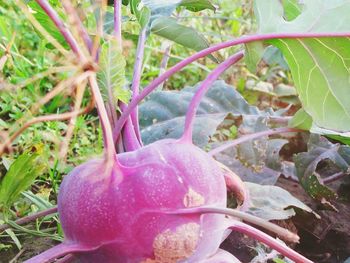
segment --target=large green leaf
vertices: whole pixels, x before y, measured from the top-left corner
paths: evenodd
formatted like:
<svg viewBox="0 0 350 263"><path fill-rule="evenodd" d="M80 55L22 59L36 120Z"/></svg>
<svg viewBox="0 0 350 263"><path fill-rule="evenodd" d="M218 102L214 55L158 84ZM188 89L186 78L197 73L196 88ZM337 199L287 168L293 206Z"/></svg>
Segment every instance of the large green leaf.
<svg viewBox="0 0 350 263"><path fill-rule="evenodd" d="M121 51L119 44L117 40L113 38L105 42L102 46L99 62L99 70L97 75L98 83L105 101L109 100L110 98L114 98L115 101L120 100L126 102L129 100L130 94L129 90L124 89L125 79L125 69L126 63Z"/></svg>
<svg viewBox="0 0 350 263"><path fill-rule="evenodd" d="M11 165L8 171L2 180L0 186L0 205L8 208L15 202L19 195L31 185L36 177L42 173L45 169L45 165L40 161L40 157L39 153L24 153L17 158Z"/></svg>
<svg viewBox="0 0 350 263"><path fill-rule="evenodd" d="M191 88L186 88L181 91L163 91L153 93L148 100L139 107L141 132L143 141L147 144L165 138L178 138L182 135L183 131L185 115L189 104L198 86ZM202 100L197 115L194 127L194 141L197 145L204 146L206 145L210 137L215 131L218 125L223 121L227 114L240 115L260 115L261 113L257 108L249 105L244 99L232 86L228 85L223 81L216 81Z"/></svg>
<svg viewBox="0 0 350 263"><path fill-rule="evenodd" d="M266 41L271 44L279 48L283 53L290 67L297 90L304 109L313 119L316 125L323 128L339 131L350 131L350 95L349 91L350 85L350 38L316 38L308 39L304 38L292 39L278 39ZM346 0L336 0L332 1L322 0L313 0L304 2L303 10L301 14L291 21L284 20L284 10L282 4L277 0L271 0L269 1L255 1L255 6L259 28L259 33L326 32L350 32L350 1Z"/></svg>

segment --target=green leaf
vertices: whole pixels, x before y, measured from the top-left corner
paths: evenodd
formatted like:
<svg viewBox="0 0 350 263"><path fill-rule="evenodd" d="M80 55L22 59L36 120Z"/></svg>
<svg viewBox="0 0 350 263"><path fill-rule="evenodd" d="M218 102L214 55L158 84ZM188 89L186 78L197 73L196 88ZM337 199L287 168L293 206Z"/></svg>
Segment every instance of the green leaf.
<svg viewBox="0 0 350 263"><path fill-rule="evenodd" d="M10 168L2 180L0 186L0 205L8 208L15 202L19 195L31 185L37 176L44 172L46 166L42 163L39 153L24 153L17 158L12 164Z"/></svg>
<svg viewBox="0 0 350 263"><path fill-rule="evenodd" d="M282 0L282 2L284 10L284 16L288 22L296 18L301 14L302 10L302 8L298 0Z"/></svg>
<svg viewBox="0 0 350 263"><path fill-rule="evenodd" d="M125 69L126 63L121 51L118 41L113 38L104 43L101 50L99 62L99 70L97 76L98 83L105 101L107 101L111 99L115 101L120 100L126 103L130 97L130 91L125 89L124 90L125 80Z"/></svg>
<svg viewBox="0 0 350 263"><path fill-rule="evenodd" d="M319 200L326 199L332 199L336 198L336 193L325 185L324 186L323 180L316 171L317 165L323 160L328 160L333 162L338 169L346 173L349 169L350 163L350 147L338 144L333 144L323 137L312 134L310 137L308 144L308 152L300 153L295 156L294 159L297 175L301 184L311 197Z"/></svg>
<svg viewBox="0 0 350 263"><path fill-rule="evenodd" d="M300 109L293 117L289 122L288 125L290 127L297 128L305 130L310 130L312 126L312 119L310 115L306 113L303 109Z"/></svg>
<svg viewBox="0 0 350 263"><path fill-rule="evenodd" d="M258 217L262 218L266 220L284 220L293 217L296 213L294 207L305 211L309 213L313 213L312 209L293 196L287 191L277 186L263 185L252 183L245 182L245 184L249 193L249 203L247 212Z"/></svg>
<svg viewBox="0 0 350 263"><path fill-rule="evenodd" d="M302 109L300 109L293 117L289 122L288 126L290 127L297 128L310 131L312 133L322 135L345 144L350 145L350 134L349 132L345 133L337 132L330 130L321 128L314 124L310 115L309 115Z"/></svg>
<svg viewBox="0 0 350 263"><path fill-rule="evenodd" d="M33 15L45 30L62 45L67 48L69 47L67 43L62 35L50 18L43 10L35 1L29 1L28 6L34 11Z"/></svg>
<svg viewBox="0 0 350 263"><path fill-rule="evenodd" d="M142 0L131 0L130 3L132 13L135 15L141 27L142 28L146 27L148 24L150 20L151 16L151 9L143 4L141 1Z"/></svg>
<svg viewBox="0 0 350 263"><path fill-rule="evenodd" d="M340 132L350 131L350 95L349 91L350 81L349 75L350 69L350 38L314 38L308 39L299 38L297 39L276 39L267 41L267 43L272 44L280 49L283 53L288 63L301 101L304 109L313 119L314 123L319 127ZM270 1L255 1L255 6L257 17L259 24L259 33L326 32L341 32L345 33L350 31L350 2L345 0L330 1L324 0L305 1L303 11L297 18L292 21L285 21L283 7L278 0L272 0Z"/></svg>
<svg viewBox="0 0 350 263"><path fill-rule="evenodd" d="M265 51L265 47L264 47L263 43L259 42L254 42L246 46L246 50L245 61L249 70L250 71L254 73L255 73L258 65Z"/></svg>
<svg viewBox="0 0 350 263"><path fill-rule="evenodd" d="M281 139L273 139L267 140L266 137L240 146L240 156L238 156L238 148L233 147L215 155L216 160L224 164L239 176L242 180L263 185L274 185L282 173L285 174L286 169L289 169L281 159L279 153L281 149L288 141ZM256 120L261 122L261 116ZM261 126L261 123L256 125L256 127Z"/></svg>
<svg viewBox="0 0 350 263"><path fill-rule="evenodd" d="M277 48L273 46L268 46L270 47L267 47L263 55L263 60L269 65L279 65L282 69L287 70L289 69L289 67L283 56L282 52ZM250 44L253 45L253 43ZM247 46L249 46L248 44Z"/></svg>
<svg viewBox="0 0 350 263"><path fill-rule="evenodd" d="M167 39L175 42L183 46L194 50L199 51L208 47L209 47L209 44L205 37L194 29L190 27L185 26L178 24L176 20L168 17L163 16L158 18L157 18L152 22L151 29L152 33L156 34Z"/></svg>
<svg viewBox="0 0 350 263"><path fill-rule="evenodd" d="M330 130L324 129L317 126L313 123L312 128L311 126L310 132L317 134L323 135L329 138L331 138L338 141L348 145L350 145L350 132L343 133L341 132L337 132Z"/></svg>
<svg viewBox="0 0 350 263"><path fill-rule="evenodd" d="M182 0L180 4L180 6L183 6L188 10L195 12L201 11L207 9L209 9L215 11L216 9L214 5L208 0Z"/></svg>

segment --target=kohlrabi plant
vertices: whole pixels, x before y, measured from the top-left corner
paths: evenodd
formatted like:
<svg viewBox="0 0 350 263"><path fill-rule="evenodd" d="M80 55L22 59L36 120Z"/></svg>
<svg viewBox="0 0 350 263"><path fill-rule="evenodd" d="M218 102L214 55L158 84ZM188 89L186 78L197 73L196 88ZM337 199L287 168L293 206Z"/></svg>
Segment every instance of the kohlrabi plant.
<svg viewBox="0 0 350 263"><path fill-rule="evenodd" d="M202 35L191 29L180 25L170 15L177 9L196 11L207 9L215 10L215 6L206 0L187 1L183 0L157 1L148 0L112 1L58 1L39 0L22 2L18 0L18 4L39 33L47 38L51 46L57 49L67 61L72 62L72 72L33 107L32 114L61 92L76 92L76 102L71 112L35 117L17 129L9 131L0 149L1 153L8 151L13 141L27 128L35 123L56 120L72 120L96 107L102 129L104 149L103 156L89 160L75 168L63 179L58 196L58 213L64 234L64 242L25 262L31 263L50 262L62 257L67 261L73 257L81 262L241 262L233 255L220 249L220 245L231 231L237 231L265 244L295 262L312 262L273 237L261 231L263 228L286 242L296 243L300 238L292 232L246 212L250 202L249 189L234 172L213 158L219 153L231 147L274 134L311 130L343 141L347 138L350 127L349 85L350 53L350 1L305 0L301 4L297 1L255 0L255 11L259 28L257 34L245 36L209 46ZM266 48L271 45L278 47L290 67L303 108L288 124L278 112L260 110L250 106L237 93L232 107L224 113L206 108L200 103L223 72L244 58L250 69L254 71ZM242 49L221 62L195 89L187 92L177 103L186 102L187 111L177 114L178 119L169 126L168 134L177 129L171 136L160 135L146 146L140 128L139 103L171 76L196 60L207 56L214 61L218 60L213 53L222 49L242 45ZM145 42L150 34L156 34L198 51L167 70L141 90L140 83ZM244 123L268 122L276 128L255 132L224 144L207 152L192 142L206 140L228 113L243 116ZM138 21L140 29L130 92L124 82L125 72L125 62L123 55L122 4L124 11L129 12ZM236 209L227 208L227 190L233 192L239 204ZM300 181L307 188L310 183L320 186L322 182L301 176ZM212 113L214 127L200 114L206 111ZM84 19L92 15L96 30L92 31ZM91 100L85 108L80 107L84 97L91 93ZM83 4L86 11L82 16L74 4ZM223 92L220 99L230 99ZM196 117L203 123L197 125ZM255 150L260 145L253 145Z"/></svg>

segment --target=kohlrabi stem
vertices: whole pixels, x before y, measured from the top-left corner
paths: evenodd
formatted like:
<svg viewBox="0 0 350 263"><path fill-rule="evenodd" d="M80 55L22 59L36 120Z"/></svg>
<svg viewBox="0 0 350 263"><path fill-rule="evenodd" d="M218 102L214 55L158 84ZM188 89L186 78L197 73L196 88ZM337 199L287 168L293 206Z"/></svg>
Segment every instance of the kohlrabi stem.
<svg viewBox="0 0 350 263"><path fill-rule="evenodd" d="M121 27L122 29L122 13L121 15L122 0L114 0L114 32L115 36L120 44L121 44L122 36L121 31L122 33Z"/></svg>
<svg viewBox="0 0 350 263"><path fill-rule="evenodd" d="M99 89L96 78L96 75L94 75L89 77L89 81L92 92L96 102L96 107L97 107L103 133L105 148L105 157L108 163L108 164L115 165L116 162L117 169L120 165L116 157L116 152L113 140L111 124L110 124L107 113L102 96ZM113 167L108 165L107 164L107 168Z"/></svg>
<svg viewBox="0 0 350 263"><path fill-rule="evenodd" d="M139 95L140 85L141 76L142 72L142 65L144 54L145 45L146 39L147 28L145 26L141 31L139 35L138 44L136 53L136 57L134 65L133 77L132 82L132 97L133 99ZM142 146L142 141L141 139L139 123L138 114L138 106L135 106L132 112L131 113L131 120L134 127L135 132L136 136Z"/></svg>
<svg viewBox="0 0 350 263"><path fill-rule="evenodd" d="M51 6L47 0L36 0L36 1L50 18L54 23L59 30L69 46L70 46L73 52L77 54L80 59L84 59L84 56L81 51L77 42L70 31L67 29L65 25L60 18L57 13Z"/></svg>
<svg viewBox="0 0 350 263"><path fill-rule="evenodd" d="M206 56L212 53L221 49L241 44L249 43L258 41L262 41L272 39L278 39L309 38L332 37L350 37L350 32L340 33L335 33L329 32L331 33L279 33L263 34L259 34L248 36L244 36L240 38L217 44L213 46L206 49L200 51L178 63L163 74L154 80L146 87L142 91L137 97L133 98L126 109L120 117L114 129L113 135L115 142L123 126L129 115L132 111L142 100L162 83L171 76L189 64L198 59Z"/></svg>
<svg viewBox="0 0 350 263"><path fill-rule="evenodd" d="M260 132L250 134L246 135L243 136L234 140L226 142L222 145L210 151L209 150L209 155L213 156L225 150L235 146L244 142L256 139L261 137L266 136L277 134L295 132L302 132L303 130L292 128L286 127L282 127L284 128L280 128L272 129Z"/></svg>
<svg viewBox="0 0 350 263"><path fill-rule="evenodd" d="M129 151L133 151L141 148L141 146L139 141L134 130L134 127L130 117L129 116L129 120L126 123L123 128L123 138L124 148L127 152Z"/></svg>
<svg viewBox="0 0 350 263"><path fill-rule="evenodd" d="M286 246L286 245L279 242L274 238L259 230L253 227L243 223L242 222L234 221L233 223L232 221L232 225L230 228L235 231L242 233L253 238L254 239L259 241L267 245L271 248L277 251L284 256L285 256L294 261L297 263L312 263L312 261L303 256L292 249Z"/></svg>
<svg viewBox="0 0 350 263"><path fill-rule="evenodd" d="M124 126L122 130L122 134L123 138L122 142L123 144L123 149L128 152L129 151L133 151L138 149L141 148L141 144L136 135L134 127L130 115ZM126 107L126 104L125 104L121 102L120 104L120 108L122 112Z"/></svg>
<svg viewBox="0 0 350 263"><path fill-rule="evenodd" d="M18 219L14 221L17 225L23 225L33 221L39 218L44 217L48 215L53 214L57 212L57 207L53 207L48 209L40 211L34 214ZM4 225L0 225L0 233L11 227L9 224L2 224Z"/></svg>
<svg viewBox="0 0 350 263"><path fill-rule="evenodd" d="M286 241L295 243L299 242L299 237L295 234L286 229L279 226L268 221L247 213L234 209L226 208L211 206L202 206L200 207L187 208L183 208L172 210L166 210L160 211L160 213L169 214L179 215L192 214L222 214L234 217L250 223L254 225L259 226L267 230L276 234Z"/></svg>
<svg viewBox="0 0 350 263"><path fill-rule="evenodd" d="M28 260L24 261L24 263L43 263L54 262L54 260L61 257L71 253L83 252L92 251L98 248L99 247L89 246L85 244L69 243L63 243L65 242L53 247L50 249Z"/></svg>
<svg viewBox="0 0 350 263"><path fill-rule="evenodd" d="M191 101L187 111L185 121L184 132L179 141L191 143L192 142L193 124L195 117L196 112L200 104L201 100L205 94L211 86L218 78L221 74L231 66L240 60L244 55L245 52L241 51L233 55L218 66L215 70L210 73L206 79L202 82Z"/></svg>

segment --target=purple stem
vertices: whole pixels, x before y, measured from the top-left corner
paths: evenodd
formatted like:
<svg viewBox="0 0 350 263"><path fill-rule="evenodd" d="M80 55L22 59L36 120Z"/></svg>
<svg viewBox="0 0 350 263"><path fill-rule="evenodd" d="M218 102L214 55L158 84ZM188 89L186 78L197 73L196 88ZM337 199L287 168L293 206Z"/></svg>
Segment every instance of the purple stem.
<svg viewBox="0 0 350 263"><path fill-rule="evenodd" d="M206 49L200 51L178 63L163 74L154 80L146 87L142 91L137 97L133 98L126 109L121 116L114 128L113 135L115 142L123 126L129 115L132 111L142 100L162 83L171 76L189 64L198 59L206 56L212 53L221 49L241 44L272 39L277 39L284 38L282 39L305 38L335 37L350 37L350 33L272 33L270 34L259 34L248 36L244 36L240 38L217 44L213 46Z"/></svg>
<svg viewBox="0 0 350 263"><path fill-rule="evenodd" d="M323 183L326 184L328 184L338 180L346 176L349 176L349 173L343 172L339 172L327 177L324 180L323 178Z"/></svg>
<svg viewBox="0 0 350 263"><path fill-rule="evenodd" d="M278 242L277 240L263 232L253 227L241 222L235 221L234 221L232 226L230 228L235 231L237 231L244 234L249 236L256 240L257 240L267 245L273 249L274 249L283 255L296 262L297 263L312 263L312 261L303 256L285 245Z"/></svg>
<svg viewBox="0 0 350 263"><path fill-rule="evenodd" d="M164 51L164 54L161 63L159 71L159 76L161 76L166 70L170 56L170 54L172 46L169 44ZM162 90L163 88L164 83L163 83L159 85L158 90Z"/></svg>
<svg viewBox="0 0 350 263"><path fill-rule="evenodd" d="M122 143L123 141L123 148L127 151L131 151L136 150L141 148L141 145L137 137L136 136L134 127L130 116L129 117L127 121L122 130L123 138ZM126 104L122 103L120 103L120 107L122 111L126 108Z"/></svg>
<svg viewBox="0 0 350 263"><path fill-rule="evenodd" d="M211 72L208 76L202 83L196 92L190 103L189 107L186 114L185 124L183 136L180 139L180 141L192 143L193 124L195 117L196 112L198 108L202 98L211 86L218 78L223 72L238 61L244 56L244 52L240 51L229 58L219 65L215 70Z"/></svg>
<svg viewBox="0 0 350 263"><path fill-rule="evenodd" d="M140 82L141 78L142 68L142 63L144 55L145 44L146 40L146 35L147 31L146 27L140 31L136 55L136 60L134 66L133 78L132 85L132 99L133 99L139 95ZM140 133L139 121L138 116L138 106L135 106L132 112L131 113L131 120L134 127L135 132L136 136L140 143L140 145L142 145L142 141Z"/></svg>
<svg viewBox="0 0 350 263"><path fill-rule="evenodd" d="M270 222L266 220L244 212L234 209L227 208L223 208L218 206L198 206L200 207L187 208L183 208L172 210L163 210L162 213L167 214L181 215L200 214L221 214L234 217L234 218L238 218L245 221L255 225L263 228L276 234L287 241L295 243L299 242L299 236L293 233L288 230Z"/></svg>
<svg viewBox="0 0 350 263"><path fill-rule="evenodd" d="M16 220L15 223L18 225L23 225L27 223L31 222L41 217L47 216L48 215L53 214L57 212L57 207L53 207L36 213L22 218ZM11 226L7 224L2 224L4 225L0 225L0 233L11 227Z"/></svg>
<svg viewBox="0 0 350 263"><path fill-rule="evenodd" d="M77 54L80 58L84 58L84 56L81 51L76 41L71 32L67 29L65 25L59 17L57 13L51 6L48 2L47 0L36 0L36 1L51 19L59 30L66 41L71 48L73 52Z"/></svg>
<svg viewBox="0 0 350 263"><path fill-rule="evenodd" d="M117 159L116 154L115 146L113 141L112 130L111 126L101 93L97 84L96 75L89 77L89 82L93 96L94 96L97 109L103 133L103 137L105 146L105 158L107 162L106 168L108 171L114 167L120 172L121 166Z"/></svg>
<svg viewBox="0 0 350 263"><path fill-rule="evenodd" d="M141 146L139 141L137 137L136 138L135 130L130 117L126 123L123 128L123 139L124 147L127 152L129 151L133 151L141 148Z"/></svg>
<svg viewBox="0 0 350 263"><path fill-rule="evenodd" d="M92 45L92 41L89 35L80 18L78 14L76 9L75 9L70 1L68 1L68 3L65 1L61 1L61 2L67 13L71 15L73 19L73 22L76 26L78 31L86 46L89 51L91 51Z"/></svg>
<svg viewBox="0 0 350 263"><path fill-rule="evenodd" d="M234 140L227 142L224 144L210 151L209 150L209 155L213 156L227 149L242 143L248 141L262 137L276 134L294 132L301 132L305 130L302 130L293 128L283 127L284 128L280 128L272 129L260 132L250 134L246 135Z"/></svg>
<svg viewBox="0 0 350 263"><path fill-rule="evenodd" d="M121 45L122 36L121 33L122 17L121 10L122 4L122 0L114 0L114 33L116 37L120 44Z"/></svg>
<svg viewBox="0 0 350 263"><path fill-rule="evenodd" d="M73 243L69 244L63 242L63 243L60 244L28 260L24 261L24 263L44 263L51 262L55 259L59 258L71 253L91 251L97 249L96 247L93 247L80 244Z"/></svg>

